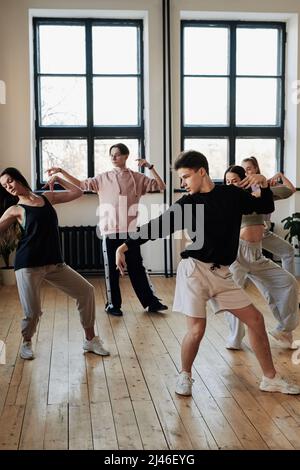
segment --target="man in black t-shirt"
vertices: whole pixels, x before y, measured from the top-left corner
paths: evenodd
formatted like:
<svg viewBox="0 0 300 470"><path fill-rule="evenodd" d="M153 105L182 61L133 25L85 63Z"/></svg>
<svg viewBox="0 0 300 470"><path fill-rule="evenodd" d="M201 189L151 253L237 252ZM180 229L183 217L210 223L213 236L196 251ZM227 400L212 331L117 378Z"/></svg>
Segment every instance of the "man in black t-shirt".
<svg viewBox="0 0 300 470"><path fill-rule="evenodd" d="M175 163L175 167L184 187L190 193L173 204L164 214L141 227L139 239L129 239L117 250L116 259L117 267L123 275L125 266L125 252L132 247L140 245L147 241L165 237L178 230L187 229L193 243L181 254L182 258L178 266L173 309L186 315L188 330L183 340L181 349L182 369L177 382L175 392L180 395L189 396L192 392L192 384L191 369L206 327L206 304L209 300L214 313L219 313L227 309L248 326L250 343L264 373L259 388L264 391L292 394L300 394L300 387L287 382L275 371L263 318L244 291L236 286L228 267L236 258L239 241L239 234L242 215L254 212L261 213L271 213L274 209L273 196L263 175L251 175L244 179L239 188L235 186L216 186L210 178L207 159L200 153L193 150L181 153ZM253 184L261 186L261 197L257 198L240 188L248 188ZM204 223L198 223L202 213Z"/></svg>

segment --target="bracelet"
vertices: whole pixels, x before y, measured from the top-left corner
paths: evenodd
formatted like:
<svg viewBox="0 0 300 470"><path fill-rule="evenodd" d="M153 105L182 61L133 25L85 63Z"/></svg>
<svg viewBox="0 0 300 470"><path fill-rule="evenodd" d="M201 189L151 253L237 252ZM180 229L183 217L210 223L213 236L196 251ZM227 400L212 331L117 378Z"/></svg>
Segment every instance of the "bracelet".
<svg viewBox="0 0 300 470"><path fill-rule="evenodd" d="M152 170L154 166L154 164L151 165L147 168L150 170Z"/></svg>

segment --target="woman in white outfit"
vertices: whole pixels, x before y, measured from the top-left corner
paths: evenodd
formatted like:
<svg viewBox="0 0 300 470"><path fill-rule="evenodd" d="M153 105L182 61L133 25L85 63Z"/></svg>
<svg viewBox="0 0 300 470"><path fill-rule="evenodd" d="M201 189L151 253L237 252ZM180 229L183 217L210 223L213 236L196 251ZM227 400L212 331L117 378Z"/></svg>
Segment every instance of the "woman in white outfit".
<svg viewBox="0 0 300 470"><path fill-rule="evenodd" d="M264 215L254 213L250 215L243 216L242 221L240 235L240 241L237 259L230 267L234 280L239 287L244 287L247 276L252 281L261 292L265 298L274 316L278 322L277 327L269 333L283 346L291 348L293 340L292 332L297 326L299 321L298 314L298 285L296 279L292 275L272 261L263 256L262 251L262 242L264 231ZM244 324L228 312L227 317L230 327L230 333L227 343L227 348L232 349L240 349L242 340L245 334ZM241 180L245 177L245 172L242 166L232 166L225 172L224 181L227 184L233 184L238 185ZM276 198L280 198L281 187L271 187L272 191Z"/></svg>

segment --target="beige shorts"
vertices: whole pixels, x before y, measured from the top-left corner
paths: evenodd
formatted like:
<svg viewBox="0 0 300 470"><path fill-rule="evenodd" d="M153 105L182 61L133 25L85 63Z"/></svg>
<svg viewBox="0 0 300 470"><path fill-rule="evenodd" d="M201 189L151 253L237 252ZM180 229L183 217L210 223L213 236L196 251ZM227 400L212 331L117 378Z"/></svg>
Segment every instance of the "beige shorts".
<svg viewBox="0 0 300 470"><path fill-rule="evenodd" d="M219 268L213 267L212 263L204 263L193 258L181 259L178 266L174 299L173 310L180 312L192 317L206 318L206 305L209 300L213 313L218 313L225 310L230 311L234 309L244 308L252 303L250 299L246 293L233 282L232 275L226 265Z"/></svg>

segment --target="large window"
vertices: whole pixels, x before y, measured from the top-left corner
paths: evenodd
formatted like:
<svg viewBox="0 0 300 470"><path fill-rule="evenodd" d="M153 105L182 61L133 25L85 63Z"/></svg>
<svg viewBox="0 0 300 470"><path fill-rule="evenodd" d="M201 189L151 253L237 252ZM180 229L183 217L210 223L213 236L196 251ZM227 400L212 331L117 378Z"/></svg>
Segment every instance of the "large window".
<svg viewBox="0 0 300 470"><path fill-rule="evenodd" d="M228 165L239 164L243 158L253 155L257 157L263 173L269 177L283 167L284 123L284 95L285 25L282 23L182 21L181 100L182 148L199 150L206 155L209 161L212 178L221 180Z"/></svg>
<svg viewBox="0 0 300 470"><path fill-rule="evenodd" d="M45 170L51 166L62 166L80 180L111 168L108 150L111 145L122 140L130 149L129 167L137 170L136 157L144 154L142 41L142 22L138 20L82 20L48 19L34 19L34 59L37 175L37 187L40 188L45 179Z"/></svg>

